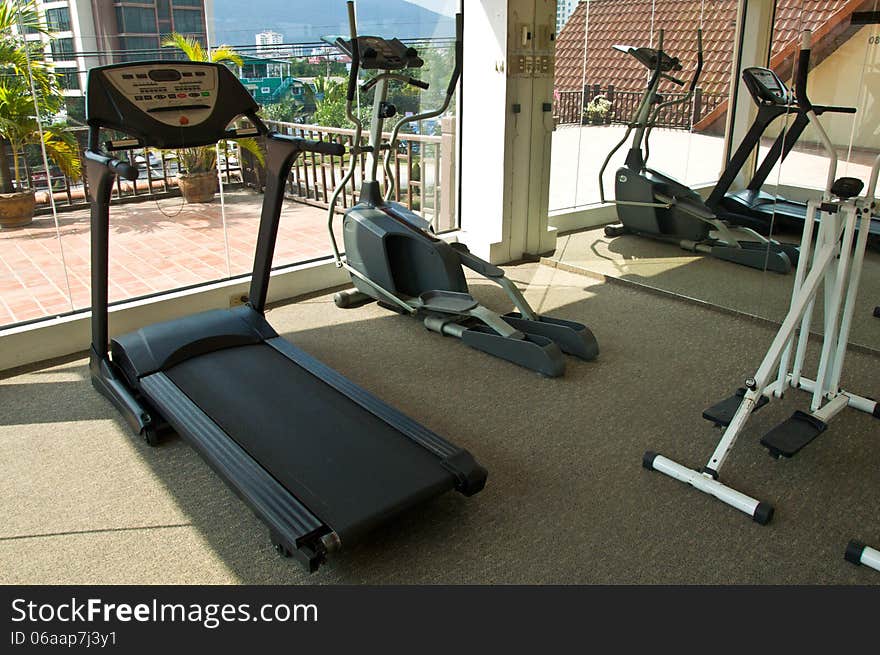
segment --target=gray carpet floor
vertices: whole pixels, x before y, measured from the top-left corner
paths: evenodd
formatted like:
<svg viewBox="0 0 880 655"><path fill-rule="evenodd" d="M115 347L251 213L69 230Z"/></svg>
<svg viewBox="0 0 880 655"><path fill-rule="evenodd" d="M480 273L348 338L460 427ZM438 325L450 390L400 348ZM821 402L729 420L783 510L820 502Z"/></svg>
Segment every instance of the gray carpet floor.
<svg viewBox="0 0 880 655"><path fill-rule="evenodd" d="M452 493L407 513L363 544L338 554L314 576L275 556L263 526L184 443L173 437L154 450L132 437L109 403L90 387L85 359L0 379L0 583L586 583L688 583L879 584L880 573L846 564L841 554L849 538L858 537L880 547L880 432L877 419L851 410L839 415L827 432L792 460L773 461L757 441L762 433L807 401L794 393L757 414L722 473L727 483L777 505L775 522L763 527L715 500L641 466L642 452L652 448L691 466L703 466L720 434L700 416L703 408L731 392L755 368L774 333L771 327L618 284L607 283L547 266L529 264L507 269L538 310L589 324L603 348L597 362L569 361L565 378L551 380L471 350L454 340L427 332L413 320L371 306L342 312L328 294L275 308L268 317L282 334L375 394L470 451L490 470L487 489L469 500ZM879 356L861 351L849 353L845 385L868 396L880 397ZM505 308L500 289L477 282L473 292L492 307Z"/></svg>
<svg viewBox="0 0 880 655"><path fill-rule="evenodd" d="M558 238L556 250L551 260L584 272L597 274L701 301L719 307L781 323L788 310L794 274L769 273L685 251L676 245L631 235L611 239L605 236L603 226L564 235ZM866 251L856 311L853 316L851 342L880 351L880 327L877 319L872 316L873 308L880 304L880 252L870 249ZM778 237L789 242L796 242L800 235L785 234ZM822 308L821 292L817 302L817 312ZM817 320L814 329L819 328Z"/></svg>

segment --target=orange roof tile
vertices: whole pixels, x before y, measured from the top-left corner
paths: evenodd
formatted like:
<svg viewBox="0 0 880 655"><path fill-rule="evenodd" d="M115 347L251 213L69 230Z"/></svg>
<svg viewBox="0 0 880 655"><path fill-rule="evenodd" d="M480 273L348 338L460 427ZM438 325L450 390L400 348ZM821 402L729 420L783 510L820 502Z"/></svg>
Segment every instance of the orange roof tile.
<svg viewBox="0 0 880 655"><path fill-rule="evenodd" d="M655 45L659 28L664 30L664 50L678 57L683 65L682 77L688 79L696 64L696 28L702 24L703 34L704 66L700 86L705 94L727 95L731 71L737 6L737 0L594 0L580 3L558 36L555 88L560 91L579 90L585 85L614 85L617 90L641 91L645 83L645 68L634 59L612 49L613 44L652 45L651 33L653 28ZM810 28L821 38L831 33L829 25L860 8L873 6L877 0L778 0L771 57L772 67L783 66L803 29Z"/></svg>

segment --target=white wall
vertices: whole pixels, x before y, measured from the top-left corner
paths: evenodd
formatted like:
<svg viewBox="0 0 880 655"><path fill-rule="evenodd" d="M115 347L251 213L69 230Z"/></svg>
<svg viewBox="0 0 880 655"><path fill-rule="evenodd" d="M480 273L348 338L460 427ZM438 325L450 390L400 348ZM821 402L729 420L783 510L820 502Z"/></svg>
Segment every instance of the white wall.
<svg viewBox="0 0 880 655"><path fill-rule="evenodd" d="M838 145L848 145L852 134L854 147L861 148L880 149L880 44L871 44L869 40L880 35L880 29L876 26L865 26L810 72L808 90L812 103L855 107L859 110L855 116L826 114L820 119L832 142ZM807 127L802 138L808 141L819 141L813 127Z"/></svg>
<svg viewBox="0 0 880 655"><path fill-rule="evenodd" d="M548 226L547 212L549 183L550 146L553 123L550 111L543 111L543 104L552 102L554 44L551 39L556 13L556 0L481 0L467 3L465 10L465 40L462 124L462 172L461 239L477 254L499 264L550 251L555 245L554 233Z"/></svg>

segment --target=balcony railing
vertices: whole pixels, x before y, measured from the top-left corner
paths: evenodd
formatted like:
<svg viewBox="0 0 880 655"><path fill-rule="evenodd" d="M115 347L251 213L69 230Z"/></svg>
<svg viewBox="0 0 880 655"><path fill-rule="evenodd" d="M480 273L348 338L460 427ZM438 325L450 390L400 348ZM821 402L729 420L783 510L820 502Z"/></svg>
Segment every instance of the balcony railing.
<svg viewBox="0 0 880 655"><path fill-rule="evenodd" d="M457 228L455 205L455 149L454 118L446 118L441 121L441 135L400 134L397 151L390 160L395 182L392 200L401 203L430 221L436 232L448 231ZM333 191L348 169L355 133L354 129L336 128L302 124L268 121L268 125L280 133L312 140L333 142L345 145L347 152L343 157L307 152L297 159L288 178L286 193L292 199L326 208ZM356 204L365 169L367 155L361 154L356 174L339 196L336 208L343 210ZM386 183L384 170L380 165L379 180L384 189ZM262 180L256 181L246 177L245 183L262 186ZM362 136L362 145L366 145L367 136L365 132ZM249 161L246 152L244 162Z"/></svg>
<svg viewBox="0 0 880 655"><path fill-rule="evenodd" d="M391 164L396 182L392 199L403 204L430 221L437 232L456 229L455 122L452 117L441 120L441 135L402 134ZM138 166L140 173L138 180L131 182L117 177L112 197L113 201L128 202L181 195L177 183L178 166L175 154L146 148L132 148L117 152L116 156ZM286 195L289 199L326 208L333 191L349 166L349 154L339 157L309 152L298 158L287 180ZM50 212L49 188L57 210L84 208L88 203L88 180L84 171L82 179L72 181L52 166L48 176L43 170L33 170L22 157L21 163L30 187L37 192L37 214ZM243 184L263 191L265 173L252 156L231 142L221 143L219 166L223 184L233 187ZM279 132L312 140L331 141L351 147L355 130L283 122L267 121L268 125ZM358 172L340 196L337 208L344 209L356 204L367 156L362 154ZM87 128L73 128L83 161ZM379 180L385 185L384 171L380 169Z"/></svg>
<svg viewBox="0 0 880 655"><path fill-rule="evenodd" d="M111 200L123 202L175 196L180 196L177 180L178 168L176 156L173 152L140 147L119 151L114 155L139 167L139 178L135 181L128 181L117 177ZM88 205L88 179L83 166L83 178L75 180L69 178L52 165L48 175L42 169L34 170L23 157L19 164L25 172L25 179L29 181L28 187L36 192L36 214L50 213L49 191L51 187L56 210L80 209ZM224 185L235 186L242 184L241 158L240 149L231 141L220 145L219 167ZM87 128L71 128L79 146L80 161L85 161L84 154L87 138Z"/></svg>
<svg viewBox="0 0 880 655"><path fill-rule="evenodd" d="M603 122L610 124L629 124L642 96L643 91L621 91L610 85L603 88L599 85L586 85L583 90L569 91L559 91L555 92L554 118L557 125L586 124L591 123L585 116L585 111L591 100L601 95L610 102L611 106ZM715 109L728 96L720 94L708 94L697 88L691 101L664 108L658 117L655 127L684 130L688 130ZM684 98L684 93L663 93L664 102Z"/></svg>

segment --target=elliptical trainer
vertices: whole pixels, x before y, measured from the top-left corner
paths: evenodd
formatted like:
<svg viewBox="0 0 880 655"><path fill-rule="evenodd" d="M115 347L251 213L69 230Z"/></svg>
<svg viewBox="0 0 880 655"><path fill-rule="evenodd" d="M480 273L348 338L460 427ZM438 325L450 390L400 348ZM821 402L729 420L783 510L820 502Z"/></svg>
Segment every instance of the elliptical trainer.
<svg viewBox="0 0 880 655"><path fill-rule="evenodd" d="M590 330L582 324L538 315L501 269L473 255L463 243L448 243L435 235L429 222L390 198L394 183L390 158L397 149L397 139L403 125L440 116L449 107L460 77L462 48L462 16L456 16L455 66L441 108L399 118L387 140L383 139L383 123L397 114L396 107L387 100L391 80L425 90L428 84L402 72L420 68L424 63L416 50L397 39L358 35L353 1L348 2L351 38L325 38L352 59L348 83L346 113L355 126L349 169L332 194L328 215L328 228L337 266L348 270L355 288L337 293L334 302L341 308L355 307L374 300L390 309L422 319L425 327L442 335L456 336L469 346L539 372L551 378L563 374L565 366L563 352L589 361L598 355L598 343ZM467 267L502 287L518 311L501 315L480 304L469 292L463 269ZM333 230L336 204L341 193L351 181L361 154L367 154L366 170L357 204L343 214L344 257L340 251ZM368 143L361 145L363 123L352 109L358 93L359 69L379 71L359 88L362 93L373 89L374 96ZM388 183L383 198L377 176L383 150L385 176Z"/></svg>
<svg viewBox="0 0 880 655"><path fill-rule="evenodd" d="M798 248L763 237L751 228L733 228L718 216L693 189L670 177L647 167L650 134L661 111L667 108L689 102L695 90L703 66L702 31L698 30L698 54L697 65L687 92L677 99L664 101L658 92L661 81L665 80L682 87L686 84L671 73L682 70L681 62L663 51L663 30L659 30L658 48L615 45L615 49L632 56L652 72L649 82L624 136L607 156L600 170L599 179L601 202L606 202L603 175L612 157L634 133L632 143L623 166L617 170L615 178L615 203L620 224L606 226L605 234L609 237L631 234L677 243L686 250L708 254L717 258L758 269L787 274L797 262Z"/></svg>

